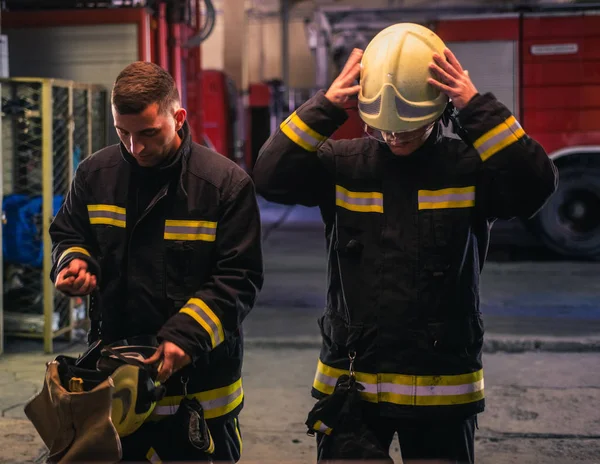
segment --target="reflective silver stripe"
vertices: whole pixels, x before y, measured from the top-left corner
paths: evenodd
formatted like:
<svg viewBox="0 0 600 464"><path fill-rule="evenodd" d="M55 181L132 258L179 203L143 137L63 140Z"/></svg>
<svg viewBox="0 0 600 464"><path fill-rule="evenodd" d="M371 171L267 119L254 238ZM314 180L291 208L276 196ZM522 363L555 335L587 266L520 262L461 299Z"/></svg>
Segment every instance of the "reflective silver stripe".
<svg viewBox="0 0 600 464"><path fill-rule="evenodd" d="M180 234L206 234L213 235L216 233L216 229L212 228L202 227L196 227L192 226L188 227L184 226L165 226L165 233Z"/></svg>
<svg viewBox="0 0 600 464"><path fill-rule="evenodd" d="M380 383L380 392L393 393L403 395L430 396L459 395L480 391L484 389L484 379L471 383L460 385L423 386L402 385L391 383Z"/></svg>
<svg viewBox="0 0 600 464"><path fill-rule="evenodd" d="M288 127L300 138L307 144L313 147L318 147L322 141L313 137L309 134L305 132L297 126L294 122L293 117L288 123Z"/></svg>
<svg viewBox="0 0 600 464"><path fill-rule="evenodd" d="M418 210L434 209L451 208L466 208L475 206L475 186L470 186L466 187L457 187L438 190L418 190Z"/></svg>
<svg viewBox="0 0 600 464"><path fill-rule="evenodd" d="M165 220L164 240L193 241L207 241L211 242L215 241L216 237L217 222L198 220Z"/></svg>
<svg viewBox="0 0 600 464"><path fill-rule="evenodd" d="M321 422L318 427L318 430L324 433L331 429L331 428L326 425L325 424Z"/></svg>
<svg viewBox="0 0 600 464"><path fill-rule="evenodd" d="M326 385L330 386L335 387L337 380L337 378L331 377L321 372L317 372L314 379Z"/></svg>
<svg viewBox="0 0 600 464"><path fill-rule="evenodd" d="M146 455L146 459L150 462L154 464L160 464L163 462L162 461L154 449L152 446Z"/></svg>
<svg viewBox="0 0 600 464"><path fill-rule="evenodd" d="M517 132L518 129L521 129L521 126L518 121L514 120L510 126L506 126L506 128L486 141L482 144L477 147L478 153L482 154L492 147L500 142L508 136L513 133Z"/></svg>
<svg viewBox="0 0 600 464"><path fill-rule="evenodd" d="M406 101L396 95L395 102L396 110L401 117L406 118L424 118L430 115L433 115L439 112L439 99L435 100L433 104L428 102L426 105L420 105Z"/></svg>
<svg viewBox="0 0 600 464"><path fill-rule="evenodd" d="M112 211L89 211L89 217L92 218L106 218L115 219L123 221L127 220L126 219L126 214L114 212Z"/></svg>
<svg viewBox="0 0 600 464"><path fill-rule="evenodd" d="M368 402L377 403L388 403L400 405L427 406L443 406L472 403L485 399L484 388L483 369L477 371L463 374L445 375L419 375L384 373L379 374L356 372L356 381L364 386L361 397ZM330 367L319 361L317 370L313 384L314 389L326 395L333 393L334 387L339 377L348 374L348 370Z"/></svg>
<svg viewBox="0 0 600 464"><path fill-rule="evenodd" d="M243 394L243 389L241 385L234 392L226 396L210 400L204 400L198 399L205 412L209 412L209 411L224 407L232 403ZM172 415L176 413L179 407L179 403L175 405L163 405L165 406L157 405L154 409L153 413L160 415Z"/></svg>
<svg viewBox="0 0 600 464"><path fill-rule="evenodd" d="M322 422L322 421L319 420L314 424L313 429L322 433L329 435L332 433L333 429Z"/></svg>
<svg viewBox="0 0 600 464"><path fill-rule="evenodd" d="M199 401L205 410L211 410L223 407L231 403L236 399L242 395L243 390L241 386L238 389L229 395L224 397L211 400Z"/></svg>
<svg viewBox="0 0 600 464"><path fill-rule="evenodd" d="M327 375L321 372L316 372L315 379L324 384L335 387L338 379ZM364 388L363 392L367 393L376 394L378 393L378 385L376 384L369 383L362 381L358 381Z"/></svg>
<svg viewBox="0 0 600 464"><path fill-rule="evenodd" d="M351 211L369 213L384 213L383 202L383 194L380 192L356 192L348 190L339 185L336 185L336 205L340 207Z"/></svg>
<svg viewBox="0 0 600 464"><path fill-rule="evenodd" d="M122 228L126 228L126 212L125 208L113 205L99 204L91 204L87 206L90 224L98 225L96 224L110 225Z"/></svg>
<svg viewBox="0 0 600 464"><path fill-rule="evenodd" d="M342 192L337 191L336 194L336 199L341 200L347 203L351 204L364 206L368 205L383 206L383 198L357 198L351 197Z"/></svg>
<svg viewBox="0 0 600 464"><path fill-rule="evenodd" d="M283 133L292 141L305 150L313 152L317 150L318 148L327 138L314 130L310 127L294 112L286 120L281 123L280 128Z"/></svg>
<svg viewBox="0 0 600 464"><path fill-rule="evenodd" d="M478 138L473 144L474 148L479 152L481 160L485 161L498 152L518 141L525 133L515 117L511 115L504 121Z"/></svg>
<svg viewBox="0 0 600 464"><path fill-rule="evenodd" d="M223 329L220 325L220 322L215 314L211 311L212 314L208 314L206 310L210 310L209 306L204 307L194 302L199 300L197 299L190 299L180 311L185 313L191 316L205 328L209 334L213 348L220 344L224 339ZM215 320L210 316L214 316Z"/></svg>
<svg viewBox="0 0 600 464"><path fill-rule="evenodd" d="M475 192L469 192L467 193L462 193L446 194L437 196L433 196L419 195L419 202L423 202L438 203L450 201L458 201L475 200Z"/></svg>

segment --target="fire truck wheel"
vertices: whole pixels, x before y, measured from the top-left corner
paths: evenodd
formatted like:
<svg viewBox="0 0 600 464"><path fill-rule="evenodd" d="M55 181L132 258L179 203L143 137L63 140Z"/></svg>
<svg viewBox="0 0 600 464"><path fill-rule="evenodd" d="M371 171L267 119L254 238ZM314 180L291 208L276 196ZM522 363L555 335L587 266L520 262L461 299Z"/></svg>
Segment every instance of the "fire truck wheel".
<svg viewBox="0 0 600 464"><path fill-rule="evenodd" d="M546 246L563 255L574 258L600 260L600 168L576 166L563 166L559 171L559 182L558 189L541 211L532 220L534 231Z"/></svg>

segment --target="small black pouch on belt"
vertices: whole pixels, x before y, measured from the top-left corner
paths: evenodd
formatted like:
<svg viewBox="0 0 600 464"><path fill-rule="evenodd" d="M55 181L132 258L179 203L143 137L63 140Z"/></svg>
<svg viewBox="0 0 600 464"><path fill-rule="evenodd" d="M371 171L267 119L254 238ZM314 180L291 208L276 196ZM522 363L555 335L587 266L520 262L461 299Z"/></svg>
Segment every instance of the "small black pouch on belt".
<svg viewBox="0 0 600 464"><path fill-rule="evenodd" d="M199 401L194 398L184 397L180 404L176 413L172 416L162 421L161 428L168 435L168 439L163 441L169 445L167 450L156 450L163 460L190 460L191 458L205 462L212 462L210 457L214 451L214 443L206 422L204 416L204 411Z"/></svg>

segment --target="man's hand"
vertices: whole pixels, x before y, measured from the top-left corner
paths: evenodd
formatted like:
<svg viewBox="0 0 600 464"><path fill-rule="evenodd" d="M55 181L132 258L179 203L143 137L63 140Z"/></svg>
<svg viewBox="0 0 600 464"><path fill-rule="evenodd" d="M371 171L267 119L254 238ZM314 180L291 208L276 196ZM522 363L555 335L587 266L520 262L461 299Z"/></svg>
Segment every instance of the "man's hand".
<svg viewBox="0 0 600 464"><path fill-rule="evenodd" d="M478 92L471 80L467 71L463 70L462 66L451 51L447 47L444 51L445 59L437 54L433 54L434 62L430 63L430 68L439 79L428 78L428 83L432 85L444 93L451 99L454 106L459 110L463 109L468 103Z"/></svg>
<svg viewBox="0 0 600 464"><path fill-rule="evenodd" d="M159 370L157 380L162 383L166 382L174 373L191 363L191 358L180 347L173 343L165 340L158 348L155 354L143 362L146 364L153 364L162 360L162 362L159 366Z"/></svg>
<svg viewBox="0 0 600 464"><path fill-rule="evenodd" d="M73 259L65 268L60 271L56 279L55 286L58 290L70 295L81 296L90 294L97 287L97 278L88 271L88 266L87 262L81 259Z"/></svg>
<svg viewBox="0 0 600 464"><path fill-rule="evenodd" d="M334 104L341 106L348 100L350 96L357 94L360 90L360 85L351 85L360 76L360 63L364 52L361 49L355 48L352 52L339 76L335 79L327 91L325 97Z"/></svg>

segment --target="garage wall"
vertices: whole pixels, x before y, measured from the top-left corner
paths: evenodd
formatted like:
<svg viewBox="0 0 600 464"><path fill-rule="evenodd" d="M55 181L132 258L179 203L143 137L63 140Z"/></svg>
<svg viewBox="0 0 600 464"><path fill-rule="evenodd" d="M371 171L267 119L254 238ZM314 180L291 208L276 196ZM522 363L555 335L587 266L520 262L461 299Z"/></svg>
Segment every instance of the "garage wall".
<svg viewBox="0 0 600 464"><path fill-rule="evenodd" d="M11 77L36 77L65 79L88 83L99 84L110 90L117 75L125 66L138 59L138 49L137 26L133 24L121 25L71 26L43 28L6 29L2 32L8 36L9 50L9 67ZM108 134L110 143L117 143L118 139L112 125L111 117Z"/></svg>

